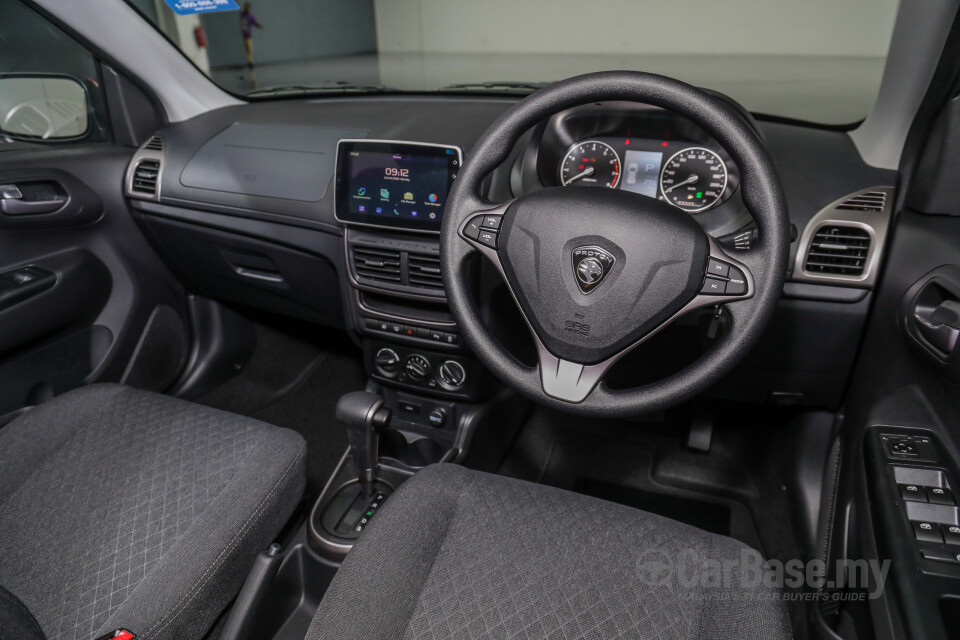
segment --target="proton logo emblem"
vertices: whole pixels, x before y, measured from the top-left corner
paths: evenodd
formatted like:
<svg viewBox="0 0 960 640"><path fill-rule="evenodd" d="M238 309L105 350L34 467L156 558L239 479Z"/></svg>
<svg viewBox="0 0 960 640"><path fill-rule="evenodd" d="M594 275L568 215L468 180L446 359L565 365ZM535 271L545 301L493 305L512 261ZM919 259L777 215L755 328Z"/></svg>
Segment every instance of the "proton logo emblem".
<svg viewBox="0 0 960 640"><path fill-rule="evenodd" d="M615 258L612 254L598 246L586 246L575 248L572 253L574 273L580 290L586 294L590 292L601 283L610 272L615 262Z"/></svg>

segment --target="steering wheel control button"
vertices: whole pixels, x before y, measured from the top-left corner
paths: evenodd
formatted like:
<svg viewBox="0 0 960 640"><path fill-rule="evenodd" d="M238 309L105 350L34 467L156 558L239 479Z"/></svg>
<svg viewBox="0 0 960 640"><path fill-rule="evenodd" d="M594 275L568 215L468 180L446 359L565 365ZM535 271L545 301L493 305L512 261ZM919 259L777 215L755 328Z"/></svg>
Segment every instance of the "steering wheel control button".
<svg viewBox="0 0 960 640"><path fill-rule="evenodd" d="M477 240L481 232L481 225L483 220L483 216L476 216L468 222L463 231L464 235L468 238L473 240Z"/></svg>
<svg viewBox="0 0 960 640"><path fill-rule="evenodd" d="M498 248L497 247L498 236L497 232L481 229L477 241L484 245L494 249Z"/></svg>
<svg viewBox="0 0 960 640"><path fill-rule="evenodd" d="M925 522L912 522L916 540L922 542L943 543L943 538L941 535L939 525L935 523Z"/></svg>
<svg viewBox="0 0 960 640"><path fill-rule="evenodd" d="M616 261L614 254L598 246L593 245L577 247L572 251L572 262L576 281L582 293L587 294L597 287L610 273Z"/></svg>
<svg viewBox="0 0 960 640"><path fill-rule="evenodd" d="M722 278L727 278L731 266L714 258L710 258L707 269L707 275Z"/></svg>
<svg viewBox="0 0 960 640"><path fill-rule="evenodd" d="M701 294L712 295L724 295L726 291L727 282L716 278L706 277L700 291Z"/></svg>
<svg viewBox="0 0 960 640"><path fill-rule="evenodd" d="M900 485L901 496L904 501L917 502L927 502L927 496L925 490L921 487L917 485Z"/></svg>
<svg viewBox="0 0 960 640"><path fill-rule="evenodd" d="M927 494L928 502L932 504L947 505L952 506L956 504L953 494L949 490L938 487L931 487L927 488Z"/></svg>
<svg viewBox="0 0 960 640"><path fill-rule="evenodd" d="M727 284L726 291L726 295L744 295L747 291L746 277L742 271L736 267L730 266L729 269L729 280Z"/></svg>
<svg viewBox="0 0 960 640"><path fill-rule="evenodd" d="M502 219L502 215L484 215L481 226L486 229L499 230L501 225Z"/></svg>

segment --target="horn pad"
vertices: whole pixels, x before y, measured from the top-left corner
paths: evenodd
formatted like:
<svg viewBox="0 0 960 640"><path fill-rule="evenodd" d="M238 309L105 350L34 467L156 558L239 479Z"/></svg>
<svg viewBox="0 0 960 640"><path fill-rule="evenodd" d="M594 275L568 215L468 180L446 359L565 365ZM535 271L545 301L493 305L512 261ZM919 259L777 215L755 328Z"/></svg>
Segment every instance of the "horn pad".
<svg viewBox="0 0 960 640"><path fill-rule="evenodd" d="M700 225L687 213L659 201L630 192L590 187L558 187L542 190L516 200L505 212L499 238L498 250L506 277L525 315L548 350L557 357L584 365L602 362L639 339L678 312L698 293L709 253L709 242Z"/></svg>

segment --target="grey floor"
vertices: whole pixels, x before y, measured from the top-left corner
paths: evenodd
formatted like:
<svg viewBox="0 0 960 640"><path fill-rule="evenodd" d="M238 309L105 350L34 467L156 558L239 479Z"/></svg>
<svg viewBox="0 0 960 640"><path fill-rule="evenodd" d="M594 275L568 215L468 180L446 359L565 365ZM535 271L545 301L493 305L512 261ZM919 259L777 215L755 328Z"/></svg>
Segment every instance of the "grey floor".
<svg viewBox="0 0 960 640"><path fill-rule="evenodd" d="M793 118L827 124L850 124L865 117L875 101L883 71L884 58L804 56L667 55L471 54L372 53L367 54L258 65L252 70L240 67L214 69L213 79L230 91L237 93L288 84L311 85L335 81L386 86L405 91L430 91L456 83L492 81L549 82L591 71L621 69L640 70L671 76L696 85L726 93L754 112Z"/></svg>

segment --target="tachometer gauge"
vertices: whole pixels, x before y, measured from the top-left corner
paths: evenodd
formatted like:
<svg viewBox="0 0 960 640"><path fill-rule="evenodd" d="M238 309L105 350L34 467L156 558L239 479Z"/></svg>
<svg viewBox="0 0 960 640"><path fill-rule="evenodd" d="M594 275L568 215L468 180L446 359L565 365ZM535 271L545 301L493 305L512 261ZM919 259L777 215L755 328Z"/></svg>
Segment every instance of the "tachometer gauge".
<svg viewBox="0 0 960 640"><path fill-rule="evenodd" d="M560 168L560 181L562 185L600 186L614 188L619 182L621 175L621 161L619 156L611 146L603 142L597 141L585 141L574 145L568 149Z"/></svg>
<svg viewBox="0 0 960 640"><path fill-rule="evenodd" d="M726 188L728 177L726 165L717 153L703 147L690 147L682 150L675 154L665 163L660 180L661 193L664 199L671 204L690 213L702 212L716 205L722 197Z"/></svg>

